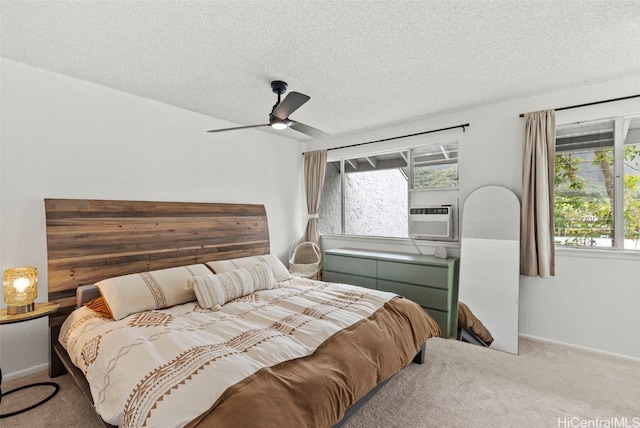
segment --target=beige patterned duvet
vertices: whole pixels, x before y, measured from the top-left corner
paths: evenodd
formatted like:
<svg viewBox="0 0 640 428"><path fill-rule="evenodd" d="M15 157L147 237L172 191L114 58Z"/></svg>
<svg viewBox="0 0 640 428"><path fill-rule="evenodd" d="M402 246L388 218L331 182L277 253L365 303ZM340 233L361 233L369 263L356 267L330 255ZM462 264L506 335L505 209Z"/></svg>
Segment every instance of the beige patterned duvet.
<svg viewBox="0 0 640 428"><path fill-rule="evenodd" d="M279 284L277 289L260 291L226 304L217 312L201 309L196 302L131 315L119 321L108 320L90 309L82 307L69 316L61 329L60 342L66 349L75 365L83 371L90 385L96 410L107 423L127 427L222 426L241 422L243 426L330 426L339 420L346 408L379 382L398 371L411 360L418 346L427 338L439 333L436 323L417 305L388 293L345 285L298 279L293 279ZM311 385L315 380L304 380L306 376L329 379L325 359L318 365L306 366L301 377L290 375L328 351L336 365L355 357L348 374L338 374L337 378L363 378L362 384L333 385L324 397L308 397L281 384ZM278 398L299 402L282 404L270 421L269 410L252 405L252 400L279 402L268 395L281 388ZM388 353L390 361L375 362L379 369L356 373L358 367L366 367L352 354L364 354L366 360L376 360ZM359 336L369 336L369 346L356 343ZM288 421L279 416L288 412L295 418ZM335 353L331 346L339 346L346 354ZM243 405L242 417L236 415L238 405ZM362 335L356 331L365 329L369 332ZM318 393L315 385L310 393ZM404 336L391 331L402 331Z"/></svg>

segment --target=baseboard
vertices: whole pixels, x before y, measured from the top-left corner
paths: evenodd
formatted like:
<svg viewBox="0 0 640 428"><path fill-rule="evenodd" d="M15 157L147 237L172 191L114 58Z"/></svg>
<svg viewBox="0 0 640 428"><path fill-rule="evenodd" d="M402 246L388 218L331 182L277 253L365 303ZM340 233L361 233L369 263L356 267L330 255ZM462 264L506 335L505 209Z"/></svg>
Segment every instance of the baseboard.
<svg viewBox="0 0 640 428"><path fill-rule="evenodd" d="M520 333L519 336L520 338L538 342L543 343L558 345L580 350L587 352L624 359L637 362L640 362L640 358L621 354L614 353L597 349L573 344L540 337L524 334Z"/></svg>
<svg viewBox="0 0 640 428"><path fill-rule="evenodd" d="M49 363L43 363L43 364L35 366L25 369L10 373L2 373L2 382L7 381L19 378L43 371L47 371L49 368Z"/></svg>

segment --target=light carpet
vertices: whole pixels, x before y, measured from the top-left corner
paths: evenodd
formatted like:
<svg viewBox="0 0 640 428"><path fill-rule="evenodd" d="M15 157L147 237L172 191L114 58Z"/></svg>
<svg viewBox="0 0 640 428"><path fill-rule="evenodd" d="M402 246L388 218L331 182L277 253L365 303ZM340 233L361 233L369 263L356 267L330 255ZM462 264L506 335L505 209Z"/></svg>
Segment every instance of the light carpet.
<svg viewBox="0 0 640 428"><path fill-rule="evenodd" d="M345 428L392 427L570 427L594 426L604 427L615 418L627 428L640 427L640 362L596 354L563 346L546 344L520 339L518 356L451 340L435 339L427 342L426 363L421 366L413 364L403 370L346 423ZM597 420L604 422L596 426Z"/></svg>
<svg viewBox="0 0 640 428"><path fill-rule="evenodd" d="M389 382L345 424L344 428L403 427L578 427L582 426L640 428L640 362L603 355L561 346L520 339L520 352L517 356L456 341L434 338L427 342L426 361L423 365L411 364ZM68 374L54 379L62 387L57 396L43 405L26 413L1 420L0 425L16 427L71 427L86 428L101 427L100 421ZM2 398L0 413L7 413L47 395L51 388L42 387L24 391ZM50 380L45 372L2 383L3 392L24 384Z"/></svg>

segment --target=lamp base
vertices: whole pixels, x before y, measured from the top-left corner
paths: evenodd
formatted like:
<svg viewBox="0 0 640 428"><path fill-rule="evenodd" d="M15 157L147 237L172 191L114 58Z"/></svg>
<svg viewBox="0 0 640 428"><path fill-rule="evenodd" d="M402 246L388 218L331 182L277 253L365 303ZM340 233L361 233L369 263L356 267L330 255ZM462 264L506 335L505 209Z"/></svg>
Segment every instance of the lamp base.
<svg viewBox="0 0 640 428"><path fill-rule="evenodd" d="M25 313L33 311L35 308L35 303L33 302L28 304L22 305L7 305L6 309L8 315L13 315Z"/></svg>

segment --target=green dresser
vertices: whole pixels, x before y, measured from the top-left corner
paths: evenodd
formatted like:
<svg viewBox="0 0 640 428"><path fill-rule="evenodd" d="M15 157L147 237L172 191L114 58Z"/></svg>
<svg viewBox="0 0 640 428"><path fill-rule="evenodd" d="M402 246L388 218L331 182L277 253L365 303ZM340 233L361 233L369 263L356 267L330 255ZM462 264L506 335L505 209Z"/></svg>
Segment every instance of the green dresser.
<svg viewBox="0 0 640 428"><path fill-rule="evenodd" d="M457 323L458 280L459 263L457 258L437 258L433 256L342 248L324 251L323 276L324 281L350 284L399 294L421 305L438 323L442 332L442 337L449 337L456 333Z"/></svg>

